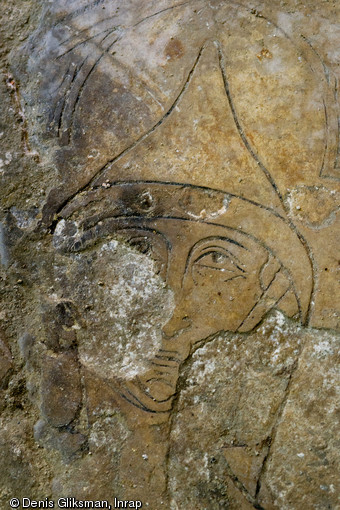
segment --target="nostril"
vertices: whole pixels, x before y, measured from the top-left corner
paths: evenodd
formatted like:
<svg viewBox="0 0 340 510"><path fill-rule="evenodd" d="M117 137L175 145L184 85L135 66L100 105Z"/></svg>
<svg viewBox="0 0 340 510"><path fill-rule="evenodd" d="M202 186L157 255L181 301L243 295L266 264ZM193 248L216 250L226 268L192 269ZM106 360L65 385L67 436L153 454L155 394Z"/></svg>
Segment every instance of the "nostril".
<svg viewBox="0 0 340 510"><path fill-rule="evenodd" d="M162 329L162 333L164 337L168 339L176 337L181 333L192 326L192 321L187 315L180 317L173 317L166 323Z"/></svg>
<svg viewBox="0 0 340 510"><path fill-rule="evenodd" d="M192 322L192 321L188 316L184 316L181 320L183 325L184 325L185 330L186 329L191 326Z"/></svg>

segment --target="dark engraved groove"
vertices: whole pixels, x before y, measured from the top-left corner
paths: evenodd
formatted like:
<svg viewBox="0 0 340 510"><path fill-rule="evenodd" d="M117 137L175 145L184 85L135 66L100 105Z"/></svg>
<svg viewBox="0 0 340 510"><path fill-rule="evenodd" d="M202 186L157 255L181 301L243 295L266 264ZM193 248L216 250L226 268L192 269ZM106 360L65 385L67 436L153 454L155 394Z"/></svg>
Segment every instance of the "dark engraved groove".
<svg viewBox="0 0 340 510"><path fill-rule="evenodd" d="M151 361L150 362L150 363L158 367L164 367L170 369L174 367L174 365L164 363L163 361L163 364L160 360L159 362L153 360Z"/></svg>
<svg viewBox="0 0 340 510"><path fill-rule="evenodd" d="M145 21L151 18L163 13L185 5L191 3L192 0L178 4L175 5L152 14L135 23L135 24L127 28L123 33L117 40L120 40L124 35L128 31L134 28ZM92 29L97 26L108 21L117 17L118 16L114 15L103 19L91 26ZM72 48L56 58L59 58L70 52L70 51L81 44L87 42L86 40L78 43ZM111 32L104 37L101 42L102 42L120 27L116 27L107 30L111 30ZM76 16L81 13L93 6L87 6L82 10L76 11L75 17ZM61 46L72 40L73 36L65 40L59 45ZM78 36L84 32L88 32L88 27L79 32ZM56 23L55 27L64 21L65 18ZM96 34L96 35L88 39L89 40L94 38L100 34ZM94 2L94 6L96 6L98 2ZM68 16L74 17L72 14Z"/></svg>
<svg viewBox="0 0 340 510"><path fill-rule="evenodd" d="M136 399L136 403L135 401L130 399L125 393L120 393L121 397L135 407L136 407L146 412L155 414L158 413L166 413L169 411L159 411L161 410L155 411L149 408L144 405L130 392L128 392L131 396L132 398Z"/></svg>
<svg viewBox="0 0 340 510"><path fill-rule="evenodd" d="M159 410L154 410L148 407L137 397L127 388L125 386L123 390L119 390L119 394L132 405L142 410L153 414L162 413L168 413L170 409L170 408L166 410L157 409Z"/></svg>
<svg viewBox="0 0 340 510"><path fill-rule="evenodd" d="M325 149L322 162L321 169L319 173L319 177L330 179L339 180L338 175L326 175L325 171L326 161L328 166L332 165L334 171L338 168L338 160L340 148L339 135L340 128L339 115L335 120L333 110L330 106L336 106L338 112L338 102L337 93L338 81L335 75L331 73L326 64L318 52L305 36L301 35L301 37L308 47L316 57L318 62L320 62L322 66L324 77L328 90L328 94L326 94L328 101L323 99L324 109L325 114L326 132ZM328 154L331 152L329 140L332 135L331 128L331 124L336 123L335 136L335 144L336 148L333 155ZM312 66L308 64L314 74L316 74ZM331 76L334 83L334 91L331 81ZM331 157L335 159L331 162Z"/></svg>
<svg viewBox="0 0 340 510"><path fill-rule="evenodd" d="M151 383L155 383L159 384L160 383L170 388L170 390L174 392L175 388L174 384L169 381L165 378L157 377L152 377L146 380L147 384ZM162 400L156 399L151 395L146 386L145 385L145 389L144 394L149 398L156 402L163 403L168 401L172 399L173 395L171 395L167 398Z"/></svg>
<svg viewBox="0 0 340 510"><path fill-rule="evenodd" d="M318 52L310 42L306 36L302 35L301 34L301 38L306 42L313 52L315 54L322 65L324 74L328 85L330 85L330 73L328 68L325 62Z"/></svg>
<svg viewBox="0 0 340 510"><path fill-rule="evenodd" d="M111 35L117 31L118 27L114 27L113 29L109 31L109 33L104 36L100 42L101 43L103 43L105 40L106 39L111 36ZM118 37L116 43L119 39L120 41L120 37Z"/></svg>
<svg viewBox="0 0 340 510"><path fill-rule="evenodd" d="M245 198L228 193L224 193L230 197L234 197L259 207L269 212L281 220L294 231L306 250L309 258L312 275L314 275L314 266L315 264L310 247L302 235L298 231L290 219L285 218L275 211L263 205ZM202 186L197 186L189 184L166 182L161 183L173 186L178 186L181 188L186 188L206 190L212 191L216 193L224 194L222 191ZM311 312L311 303L315 290L314 276L312 276L311 288L311 297L308 306L305 323L308 324ZM160 184L160 181L130 181L126 182L116 182L111 184L124 186L125 185L131 185L143 183L148 184ZM255 240L266 249L282 263L278 258L262 241L239 229L233 229ZM191 219L187 219L179 217L165 215L160 217L153 217L153 220L160 219L174 219L184 221L194 221ZM199 218L194 220L199 223L222 226L211 221L208 222ZM297 297L296 289L290 273L289 275L289 280L293 287L295 296ZM301 314L301 304L298 298L297 299L299 309ZM137 219L140 217L131 215L129 219ZM124 219L126 216L118 216L114 219Z"/></svg>
<svg viewBox="0 0 340 510"><path fill-rule="evenodd" d="M244 485L235 474L227 463L227 469L228 475L234 485L243 495L251 505L252 505L254 509L259 510L265 510L257 501L248 491Z"/></svg>
<svg viewBox="0 0 340 510"><path fill-rule="evenodd" d="M88 57L87 56L79 66L75 66L72 75L69 75L69 80L63 80L64 85L68 88L62 92L62 96L60 98L57 102L54 110L52 114L54 118L52 119L57 126L57 133L58 137L61 137L62 125L64 122L65 113L67 110L68 100L74 83L77 79L83 67L86 63Z"/></svg>
<svg viewBox="0 0 340 510"><path fill-rule="evenodd" d="M263 297L270 286L273 282L279 272L282 268L281 266L275 273L271 279L267 289L263 290L258 300L253 306L248 313L246 317L242 320L237 329L237 330L241 328L245 322L251 315L251 314ZM278 302L278 301L282 299L283 295L281 295L277 300L273 306L273 309ZM261 270L265 265L268 262L265 262L262 267ZM299 308L300 315L301 317L301 311ZM286 293L288 291L285 291L285 295ZM297 296L295 296L297 299L298 300ZM287 290L290 290L290 286L289 289Z"/></svg>
<svg viewBox="0 0 340 510"><path fill-rule="evenodd" d="M130 28L133 28L137 26L145 21L150 19L158 15L163 13L188 4L196 0L190 0L185 2L184 2L161 10L146 17L139 21Z"/></svg>
<svg viewBox="0 0 340 510"><path fill-rule="evenodd" d="M162 360L171 361L176 363L180 363L181 360L180 359L173 356L163 355L156 355L155 358L158 359Z"/></svg>
<svg viewBox="0 0 340 510"><path fill-rule="evenodd" d="M324 151L323 155L322 162L319 174L320 178L321 177L323 173L325 165L326 157L328 150L328 136L326 136L325 143ZM325 116L326 130L327 135L329 130L328 116L326 104L324 100L323 101L324 113Z"/></svg>
<svg viewBox="0 0 340 510"><path fill-rule="evenodd" d="M183 188L187 188L207 191L219 194L223 194L230 197L236 198L251 204L267 211L283 221L290 226L289 220L273 209L253 200L219 189L213 188L206 186L187 183L170 181L139 180L137 179L132 181L112 181L108 183L111 186L122 186L140 184L161 184ZM99 176L95 176L89 184L85 185L81 190L68 199L64 206L61 206L58 210L59 213L80 191L84 191L88 186L91 187L91 191L102 189L101 185L91 186L92 181L96 181ZM132 148L130 147L124 151L124 153L129 151ZM191 221L200 221L199 217L196 219ZM117 158L121 158L120 154ZM140 142L137 141L136 144Z"/></svg>
<svg viewBox="0 0 340 510"><path fill-rule="evenodd" d="M104 38L99 42L103 42L107 36L108 37L112 32L113 34L116 30L115 28L113 29L109 28L90 37L77 43L73 46L61 54L56 57L57 60L63 57L75 49L79 46L83 44L85 44L103 34L105 34ZM109 34L106 33L109 32Z"/></svg>
<svg viewBox="0 0 340 510"><path fill-rule="evenodd" d="M63 112L64 112L67 95L67 90L65 91L65 87L68 88L73 81L75 76L77 72L77 66L74 67L72 75L69 73L71 69L71 64L68 69L66 73L62 82L55 92L56 94L60 89L64 89L61 93L61 97L56 102L54 107L51 112L49 120L51 124L53 123L56 128L56 134L59 138L61 127Z"/></svg>
<svg viewBox="0 0 340 510"><path fill-rule="evenodd" d="M283 268L284 268L288 271L277 256L272 250L259 239L240 229L228 227L244 235L257 242L279 261ZM151 220L156 221L161 219L168 220L185 221L189 222L193 221L192 219L184 218L176 216L163 215L161 216L153 216ZM212 190L211 191L223 193L223 192L209 188L205 188L202 186L194 186L189 184L185 184L165 183L176 186L204 189ZM290 221L284 218L279 214L264 206L262 206L263 209L269 212L284 222L288 226L290 227ZM194 221L207 225L211 225L215 226L222 227L222 225L218 223L211 221L207 221L199 218ZM230 195L250 203L257 206L260 205L255 202L234 195ZM122 219L122 220L126 219L126 216L115 216L111 218L114 218L116 220ZM140 216L133 215L129 215L130 220L134 219L139 220ZM230 242L239 246L244 247L239 243L231 239L230 238ZM160 184L160 182L150 181L141 181L146 183ZM293 286L294 284L291 276L288 272L290 282ZM226 239L221 236L220 238L221 240ZM296 289L294 289L294 293L296 294ZM218 236L214 236L215 240Z"/></svg>
<svg viewBox="0 0 340 510"><path fill-rule="evenodd" d="M87 27L79 31L77 30L75 35L73 34L62 41L60 42L59 47L63 46L75 39L79 38L82 34L86 34L88 32L89 28L90 27ZM105 18L100 21L91 25L90 28L92 29L99 25L107 22L109 18Z"/></svg>
<svg viewBox="0 0 340 510"><path fill-rule="evenodd" d="M80 82L80 86L84 80L83 76L85 72L85 78L86 80L86 69L88 62L88 55L83 61L79 67L70 84L70 88L67 92L63 110L62 112L60 126L58 132L61 139L63 145L65 145L69 142L70 136L70 124L72 117L72 104L75 100L71 97L77 93L75 88L79 86L78 82Z"/></svg>
<svg viewBox="0 0 340 510"><path fill-rule="evenodd" d="M146 380L146 383L153 382L153 381L162 382L169 386L169 387L173 388L173 384L172 384L167 380L166 379L161 377L157 377L153 376Z"/></svg>
<svg viewBox="0 0 340 510"><path fill-rule="evenodd" d="M252 312L256 307L266 292L265 290L261 295L257 303L254 304L254 305L248 314L238 327L236 331L237 331L242 327L245 322L250 316ZM292 290L290 286L287 290L282 293L271 306L271 308L275 308L278 303L285 297L290 290ZM301 306L298 298L296 294L297 293L294 293L298 304L299 310L300 320L302 315L301 310ZM263 316L257 325L254 327L257 327L263 319ZM280 268L284 270L286 268Z"/></svg>
<svg viewBox="0 0 340 510"><path fill-rule="evenodd" d="M164 398L166 399L160 399L153 397L150 393L148 389L142 382L138 376L136 380L139 390L146 396L148 400L152 400L154 403L159 404L163 404L169 402L173 399L173 394L169 395L171 396ZM175 392L175 386L171 384L167 381L165 381L162 379L157 379L160 381L164 383L173 389L173 393Z"/></svg>
<svg viewBox="0 0 340 510"><path fill-rule="evenodd" d="M76 195L80 192L83 191L102 175L105 171L108 168L141 142L160 125L164 122L164 121L171 113L176 106L187 87L194 72L204 47L202 46L195 62L189 73L186 81L181 91L170 108L165 114L152 128L129 147L124 150L114 158L106 163L91 179L88 183L83 186L75 193L64 201L59 207L57 211L58 212ZM244 144L252 156L258 164L270 183L275 192L279 197L282 204L282 197L272 177L268 171L264 166L250 145L244 134L238 119L229 90L229 86L224 65L224 57L219 42L217 42L219 53L220 66L228 99L233 113L236 125ZM305 240L290 220L288 221L289 225L296 233L308 252L312 265L312 269L314 264L310 249ZM308 313L308 321L311 313L311 304L310 302ZM288 37L282 30L278 27L282 33ZM76 102L77 103L80 97L79 93ZM313 293L314 291L314 278L313 280ZM242 4L234 4L244 7ZM154 15L160 14L161 10L159 13L155 13ZM74 114L75 109L74 107L73 112Z"/></svg>
<svg viewBox="0 0 340 510"><path fill-rule="evenodd" d="M108 161L105 166L100 169L90 181L85 185L78 189L78 191L66 199L60 206L56 212L58 213L62 207L78 193L83 191L89 185L99 176L101 172L105 170L107 165L113 164L116 160L127 152L130 148L126 149L114 159ZM262 18L274 26L296 47L296 45L289 35L280 27L278 25L261 14L255 13L248 7L238 2L231 2L231 5L237 6L249 11L250 13ZM155 16L161 13L174 8L191 3L191 0L190 1L179 4L150 15L150 17ZM64 20L77 15L88 8L91 8L91 6L86 6L86 8L81 9L67 16L58 22L58 24L63 22ZM142 139L139 139L135 144L130 147L132 149ZM305 57L301 55L306 62L311 67ZM144 20L142 20L133 25L136 26ZM98 2L94 2L90 5L97 5ZM101 23L102 21L98 22Z"/></svg>
<svg viewBox="0 0 340 510"><path fill-rule="evenodd" d="M278 213L269 208L245 198L234 195L228 193L228 195L252 204L261 208L269 212L281 220L294 231L306 250L310 261L312 275L314 275L314 262L310 247L303 237L289 219L283 217ZM287 275L294 291L295 296L296 296L300 314L301 314L301 304L297 294L294 282L290 274L276 254L273 253L271 249L260 240L253 236L239 229L234 228L232 229L245 235L259 243L262 246L277 259L287 272ZM162 184L166 184L183 188L187 188L209 190L218 193L224 193L220 190L218 190L201 186L196 186L189 184L162 182ZM311 299L309 300L305 323L307 324L310 319L311 307L311 303L315 289L314 276L312 276L311 288ZM193 220L180 217L163 215L163 216L152 217L153 220L164 219L187 221L193 221ZM125 185L127 184L132 185L140 183L157 184L161 183L158 181L131 181L129 182L120 182L115 184L121 185ZM220 224L198 218L194 220L198 223L208 224L221 227ZM140 216L131 215L129 218L138 220ZM125 216L114 216L116 220L121 219L125 219Z"/></svg>
<svg viewBox="0 0 340 510"><path fill-rule="evenodd" d="M85 76L78 90L78 93L74 102L72 110L70 117L69 131L68 136L68 144L72 138L73 130L74 118L76 111L78 105L83 91L86 84L88 80L100 62L103 57L111 48L115 42L116 42L117 38L107 49L103 51L101 55L98 58L93 64Z"/></svg>
<svg viewBox="0 0 340 510"><path fill-rule="evenodd" d="M63 78L61 82L56 88L53 92L54 94L58 92L63 86L64 84L70 76L71 67L73 67L73 73L72 75L73 77L76 67L73 62L70 62L65 74L64 74Z"/></svg>
<svg viewBox="0 0 340 510"><path fill-rule="evenodd" d="M200 57L203 50L203 46L200 50L197 58L192 69L190 71L186 81L179 95L175 100L175 101L168 111L158 122L151 130L146 133L127 149L122 152L112 160L107 163L103 168L99 170L91 180L89 184L98 176L105 170L108 165L112 164L125 154L125 153L134 148L137 144L143 140L159 126L170 115L173 110L177 105L180 99L187 88ZM73 119L84 88L87 81L100 62L104 55L109 53L109 52L117 41L121 39L122 36L117 38L102 52L93 65L89 71L80 87L77 97L72 110L71 119ZM73 127L73 121L72 121L68 138L68 143L72 137ZM154 16L158 15L160 13L156 13Z"/></svg>
<svg viewBox="0 0 340 510"><path fill-rule="evenodd" d="M231 94L225 66L225 61L223 53L219 41L215 41L218 49L219 63L223 79L225 91L227 96L230 107L237 129L246 148L256 162L257 163L272 187L279 198L284 207L283 199L281 194L278 189L274 180L270 173L264 165L257 154L251 146L248 140L245 135L242 127L239 120Z"/></svg>
<svg viewBox="0 0 340 510"><path fill-rule="evenodd" d="M60 139L62 135L61 133L62 131L62 125L67 105L68 101L68 98L73 84L77 78L83 67L86 63L88 57L86 57L80 65L80 66L75 67L75 70L71 79L68 89L65 93L62 99L63 99L61 107L60 115L58 121L58 125L57 134ZM67 130L67 125L66 128Z"/></svg>

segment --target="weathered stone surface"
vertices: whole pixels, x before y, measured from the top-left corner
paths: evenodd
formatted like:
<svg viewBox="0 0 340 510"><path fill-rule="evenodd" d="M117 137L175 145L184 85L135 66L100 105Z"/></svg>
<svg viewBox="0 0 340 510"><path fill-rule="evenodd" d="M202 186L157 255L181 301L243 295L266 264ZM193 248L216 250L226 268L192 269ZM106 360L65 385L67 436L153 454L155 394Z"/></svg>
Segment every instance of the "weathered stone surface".
<svg viewBox="0 0 340 510"><path fill-rule="evenodd" d="M339 72L340 10L333 1L257 0L243 5L225 0L164 1L69 0L42 1L5 0L0 5L2 20L0 50L5 79L0 85L0 201L0 317L4 343L0 344L1 440L0 507L7 508L10 497L52 498L72 496L80 500L139 500L149 509L335 509L339 507L337 406L339 401L338 334L340 309L338 280L339 260Z"/></svg>
<svg viewBox="0 0 340 510"><path fill-rule="evenodd" d="M268 501L268 491L274 495L275 508L295 508L302 504L307 508L337 508L339 501L339 478L337 474L339 463L338 433L339 373L339 345L338 338L325 332L307 344L299 361L299 369L292 380L291 390L276 435L263 479L259 499L265 508ZM304 490L308 484L309 491Z"/></svg>
<svg viewBox="0 0 340 510"><path fill-rule="evenodd" d="M338 498L336 466L340 462L336 449L332 449L331 460L316 460L319 440L327 449L337 436L336 408L339 374L334 363L325 371L320 366L339 353L338 340L331 332L318 336L313 332L285 323L280 315L271 318L254 333L246 337L217 338L195 352L184 373L170 441L170 485L173 498L178 507L185 500L190 508L210 508L201 504L202 490L206 499L217 483L228 495L230 486L249 502L264 508L297 508L303 500L308 509L319 504L321 508L336 508ZM325 495L323 475L333 486ZM325 410L325 401L331 402L329 412ZM319 404L323 408L322 417L318 414ZM315 415L311 420L309 414L313 408ZM305 492L307 485L314 490Z"/></svg>
<svg viewBox="0 0 340 510"><path fill-rule="evenodd" d="M5 343L0 339L0 389L2 389L6 387L12 368L12 357L11 353Z"/></svg>
<svg viewBox="0 0 340 510"><path fill-rule="evenodd" d="M72 431L72 432L65 430L56 430L55 428L49 427L47 423L40 419L35 425L34 430L34 438L44 446L60 451L63 457L66 462L74 459L76 455L81 453L86 448L87 438L83 435Z"/></svg>
<svg viewBox="0 0 340 510"><path fill-rule="evenodd" d="M42 414L51 425L55 427L67 426L73 421L80 406L82 397L78 361L74 354L70 353L71 354L59 355L55 357L47 357L42 360L41 400L42 398L41 409Z"/></svg>

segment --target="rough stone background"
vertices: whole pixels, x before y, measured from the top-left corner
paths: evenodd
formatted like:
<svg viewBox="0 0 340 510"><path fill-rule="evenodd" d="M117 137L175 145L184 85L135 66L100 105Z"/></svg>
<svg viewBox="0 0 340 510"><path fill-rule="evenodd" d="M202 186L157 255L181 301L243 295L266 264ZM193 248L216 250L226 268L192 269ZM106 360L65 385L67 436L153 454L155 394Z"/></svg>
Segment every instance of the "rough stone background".
<svg viewBox="0 0 340 510"><path fill-rule="evenodd" d="M101 378L113 376L129 377L145 369L145 358L154 354L160 344L160 328L172 314L174 296L158 273L152 260L118 238L101 246L101 251L90 250L71 259L53 249L51 232L38 229L50 191L60 185L55 141L43 137L39 106L29 102L33 81L24 82L28 55L21 48L40 23L42 9L54 10L48 1L2 0L0 4L0 57L2 76L0 83L0 260L0 339L0 507L9 508L10 497L39 499L65 497L84 499L141 499L146 508L197 509L339 509L339 332L339 183L334 179L294 186L284 197L296 225L309 239L318 254L318 293L309 329L274 310L252 333L221 333L195 349L181 367L175 400L169 423L146 423L137 411L131 418L110 385L102 385ZM251 1L247 6L271 18L292 37L304 36L313 46L334 78L340 79L340 9L337 1L317 0L306 1ZM82 302L83 308L74 309L74 301Z"/></svg>

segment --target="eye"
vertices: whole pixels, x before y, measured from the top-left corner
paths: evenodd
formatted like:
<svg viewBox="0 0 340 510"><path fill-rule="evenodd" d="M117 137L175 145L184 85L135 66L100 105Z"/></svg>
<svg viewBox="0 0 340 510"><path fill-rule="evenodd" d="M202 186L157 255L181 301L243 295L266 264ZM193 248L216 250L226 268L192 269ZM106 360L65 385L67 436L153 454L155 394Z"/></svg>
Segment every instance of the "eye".
<svg viewBox="0 0 340 510"><path fill-rule="evenodd" d="M117 237L139 252L152 258L155 263L155 268L160 275L165 279L166 275L168 260L168 245L166 239L162 234L157 232L139 228L127 228L125 229L120 229L116 231Z"/></svg>
<svg viewBox="0 0 340 510"><path fill-rule="evenodd" d="M218 264L222 264L226 262L228 259L229 258L225 255L219 252L216 251L211 253L211 258L213 262L214 263Z"/></svg>
<svg viewBox="0 0 340 510"><path fill-rule="evenodd" d="M241 275L246 272L245 271L235 257L230 254L222 249L214 249L207 251L199 256L194 263L195 266L197 266L234 274Z"/></svg>
<svg viewBox="0 0 340 510"><path fill-rule="evenodd" d="M140 253L147 254L149 254L151 250L151 246L149 241L148 241L147 237L133 237L127 240L127 241L130 246L137 249Z"/></svg>

